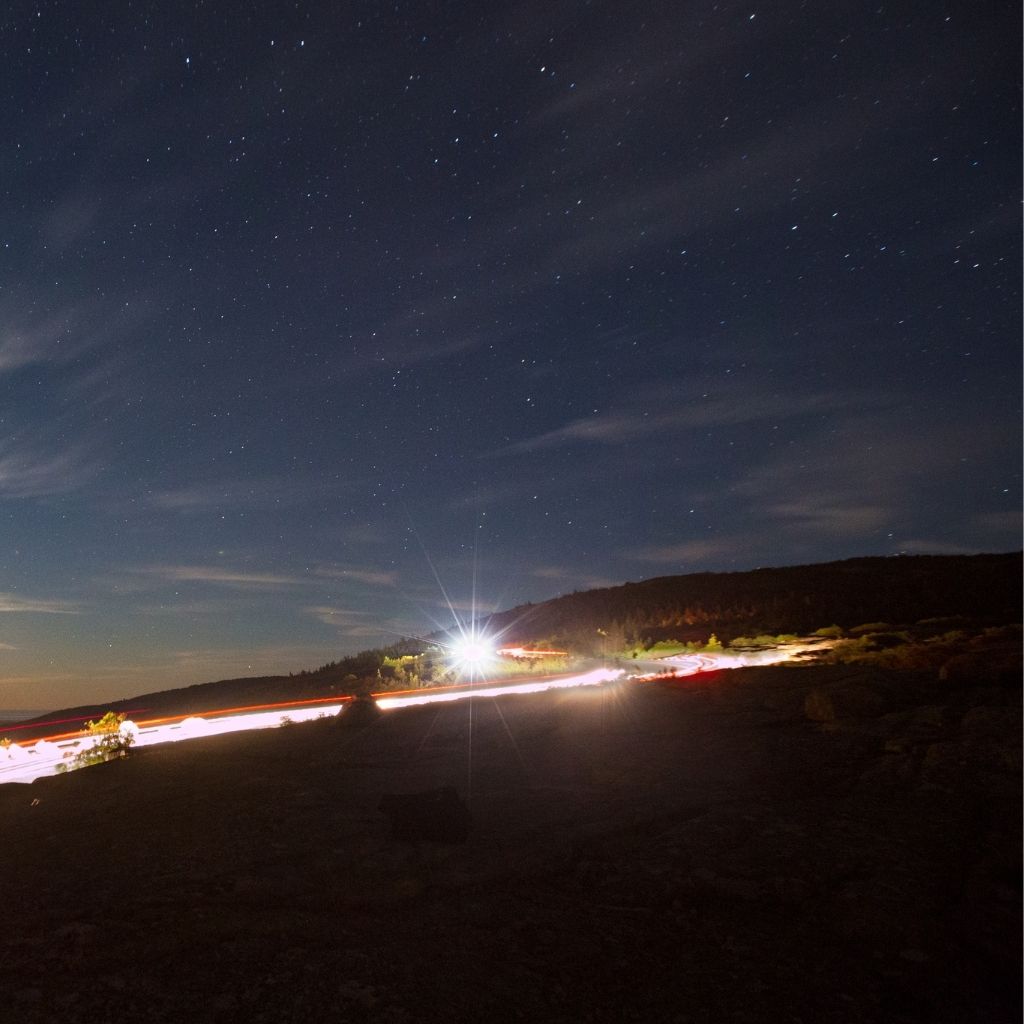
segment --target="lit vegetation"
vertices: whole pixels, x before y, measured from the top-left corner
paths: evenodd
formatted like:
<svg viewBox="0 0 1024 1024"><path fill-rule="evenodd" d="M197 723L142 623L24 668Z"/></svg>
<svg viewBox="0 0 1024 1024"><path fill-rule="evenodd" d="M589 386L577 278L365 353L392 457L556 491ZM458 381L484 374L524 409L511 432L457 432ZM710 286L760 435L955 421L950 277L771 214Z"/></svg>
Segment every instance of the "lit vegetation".
<svg viewBox="0 0 1024 1024"><path fill-rule="evenodd" d="M772 648L783 644L796 642L799 638L793 634L781 633L776 635L766 634L761 634L751 637L739 636L733 638L728 645L733 649L750 648ZM814 635L819 636L825 635L820 631L816 631Z"/></svg>
<svg viewBox="0 0 1024 1024"><path fill-rule="evenodd" d="M110 711L97 721L89 721L86 726L90 745L75 754L69 763L58 767L59 771L74 770L127 756L128 751L134 742L134 737L129 731L122 729L127 716Z"/></svg>
<svg viewBox="0 0 1024 1024"><path fill-rule="evenodd" d="M910 652L927 639L929 664L943 652L935 638L961 631L970 638L987 626L1022 620L1020 553L992 555L865 558L816 565L665 577L575 593L497 613L478 626L508 645L569 652L567 658L513 661L501 659L487 671L488 677L559 673L598 663L717 651L711 632L727 652L770 647L796 636L838 641L835 660L868 658L882 664L917 659L922 651ZM410 689L461 682L452 671L446 651L426 640L407 639L390 646L348 655L315 669L278 676L222 680L144 696L152 713L200 713L223 706Z"/></svg>

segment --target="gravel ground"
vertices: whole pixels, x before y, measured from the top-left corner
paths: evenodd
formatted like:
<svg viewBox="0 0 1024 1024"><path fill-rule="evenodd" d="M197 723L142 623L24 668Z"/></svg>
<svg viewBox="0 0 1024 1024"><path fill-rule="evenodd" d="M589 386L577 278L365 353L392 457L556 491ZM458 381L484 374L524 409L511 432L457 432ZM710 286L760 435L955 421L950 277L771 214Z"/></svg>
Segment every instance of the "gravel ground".
<svg viewBox="0 0 1024 1024"><path fill-rule="evenodd" d="M723 672L685 681L500 698L389 712L358 725L335 719L141 750L128 759L0 791L0 1007L19 1023L115 1021L648 1022L1017 1022L1021 1016L1021 718L1019 677L967 678L835 668L779 668ZM405 794L453 786L473 820L466 842L396 841L378 805L385 794Z"/></svg>

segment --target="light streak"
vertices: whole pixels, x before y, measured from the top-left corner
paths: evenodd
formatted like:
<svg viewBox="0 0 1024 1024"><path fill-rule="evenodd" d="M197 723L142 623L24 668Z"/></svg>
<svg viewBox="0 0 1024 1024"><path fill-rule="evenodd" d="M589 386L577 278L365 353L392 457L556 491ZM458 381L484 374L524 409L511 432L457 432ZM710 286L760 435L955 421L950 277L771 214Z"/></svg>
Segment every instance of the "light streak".
<svg viewBox="0 0 1024 1024"><path fill-rule="evenodd" d="M541 659L549 657L566 657L569 652L556 650L531 649L517 646L515 647L504 647L499 649L495 652L499 657L510 658L516 660L528 660Z"/></svg>
<svg viewBox="0 0 1024 1024"><path fill-rule="evenodd" d="M132 733L134 748L305 722L337 714L355 698L348 695L217 709L198 715L180 715L123 723L122 731ZM582 675L549 675L516 684L486 686L466 684L437 687L426 690L385 691L371 695L383 710L430 703L448 703L478 696L541 692L552 689L597 685L623 675L622 670L599 669ZM91 736L86 730L42 738L29 745L12 744L0 750L0 783L13 782L29 783L38 778L57 774L59 767L91 745Z"/></svg>
<svg viewBox="0 0 1024 1024"><path fill-rule="evenodd" d="M512 694L527 694L583 686L596 686L619 678L625 675L624 669L597 669L588 673L564 677L556 677L509 685L480 686L445 692L415 693L409 696L382 695L376 700L381 710L435 703L452 702L473 697L494 697Z"/></svg>
<svg viewBox="0 0 1024 1024"><path fill-rule="evenodd" d="M65 724L73 722L84 722L100 716L99 712L89 714L65 718L40 721L30 721L17 724L6 725L2 727L4 735L15 731L29 729L35 730L54 725ZM126 715L136 714L149 710L145 708L137 708L124 711Z"/></svg>
<svg viewBox="0 0 1024 1024"><path fill-rule="evenodd" d="M637 683L660 679L682 678L716 670L795 661L803 653L821 649L822 644L798 644L767 651L726 654L677 655L658 660L666 669L651 673L627 675L624 669L599 668L583 674L560 674L537 677L517 683L459 684L421 689L377 692L371 695L383 711L419 705L449 703L476 697L495 697L600 685L624 678ZM228 733L278 727L339 714L354 698L350 695L332 696L217 709L198 714L170 716L123 723L122 730L132 734L134 748ZM0 748L0 782L32 782L37 778L56 774L59 766L91 746L92 735L84 729Z"/></svg>
<svg viewBox="0 0 1024 1024"><path fill-rule="evenodd" d="M764 666L799 661L802 655L827 649L826 643L817 642L788 644L772 649L731 654L714 652L698 654L673 655L658 659L658 663L667 666L664 670L643 674L630 675L632 681L641 682L657 679L690 677L701 673L724 669Z"/></svg>

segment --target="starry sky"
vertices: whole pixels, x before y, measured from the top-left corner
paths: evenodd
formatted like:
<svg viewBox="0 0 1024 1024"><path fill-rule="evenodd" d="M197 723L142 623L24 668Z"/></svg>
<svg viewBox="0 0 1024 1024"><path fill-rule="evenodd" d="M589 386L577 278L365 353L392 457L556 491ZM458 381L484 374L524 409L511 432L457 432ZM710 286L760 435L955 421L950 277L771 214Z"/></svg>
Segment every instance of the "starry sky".
<svg viewBox="0 0 1024 1024"><path fill-rule="evenodd" d="M1014 2L678 2L126 3L11 2L0 17L0 707L56 707L232 676L298 671L450 621L443 605L500 607L649 576L892 554L996 551L1020 548L1020 13Z"/></svg>

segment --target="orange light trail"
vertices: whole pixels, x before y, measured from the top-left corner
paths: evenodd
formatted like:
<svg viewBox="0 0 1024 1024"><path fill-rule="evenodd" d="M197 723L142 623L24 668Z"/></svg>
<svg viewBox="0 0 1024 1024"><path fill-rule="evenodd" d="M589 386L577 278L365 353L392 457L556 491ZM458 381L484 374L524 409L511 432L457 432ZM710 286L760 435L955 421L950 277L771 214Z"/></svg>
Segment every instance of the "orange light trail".
<svg viewBox="0 0 1024 1024"><path fill-rule="evenodd" d="M243 715L289 708L295 708L329 704L333 705L351 703L355 698L352 694L221 708L141 720L134 723L140 730L183 721L190 718L210 720L229 715ZM454 684L433 687L373 692L369 695L375 700L450 693L467 692L478 689L482 686L501 686L499 682ZM26 748L40 741L59 742L88 737L90 733L85 728L46 736L24 742ZM540 683L571 677L571 672L534 677L531 681Z"/></svg>

